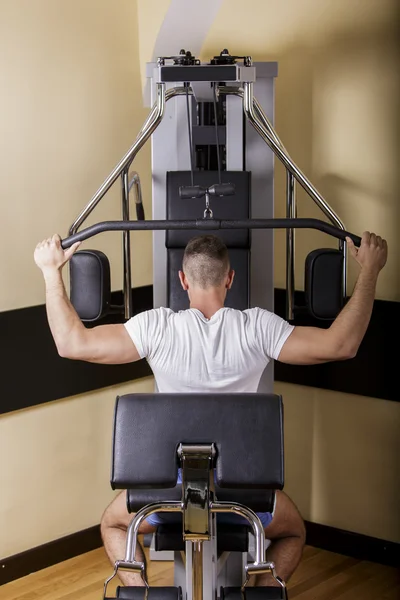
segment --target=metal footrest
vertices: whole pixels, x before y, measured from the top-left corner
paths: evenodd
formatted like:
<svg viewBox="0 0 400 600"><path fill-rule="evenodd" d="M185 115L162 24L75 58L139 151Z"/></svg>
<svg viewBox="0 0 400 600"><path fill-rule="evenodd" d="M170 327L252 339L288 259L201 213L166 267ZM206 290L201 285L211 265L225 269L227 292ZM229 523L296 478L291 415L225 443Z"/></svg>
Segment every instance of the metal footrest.
<svg viewBox="0 0 400 600"><path fill-rule="evenodd" d="M287 600L288 598L287 593L285 588L271 587L252 587L246 588L244 594L241 592L241 588L237 587L227 587L225 588L221 588L220 593L220 600Z"/></svg>
<svg viewBox="0 0 400 600"><path fill-rule="evenodd" d="M124 587L118 587L116 593L116 598L106 598L103 600L145 600L146 598L149 600L182 600L182 591L180 587L150 587L148 590L144 587L139 587L128 586ZM148 595L146 597L146 590Z"/></svg>

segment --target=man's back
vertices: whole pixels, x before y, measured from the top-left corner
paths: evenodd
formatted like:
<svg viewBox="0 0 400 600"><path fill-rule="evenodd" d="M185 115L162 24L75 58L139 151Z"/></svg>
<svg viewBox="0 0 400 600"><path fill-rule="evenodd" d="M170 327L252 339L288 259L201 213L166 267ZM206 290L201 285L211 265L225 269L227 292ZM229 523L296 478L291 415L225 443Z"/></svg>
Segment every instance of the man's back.
<svg viewBox="0 0 400 600"><path fill-rule="evenodd" d="M188 393L214 391L223 392L256 392L262 373L271 358L276 359L285 341L294 328L276 315L260 308L255 308L242 311L224 307L218 310L209 320L197 309L190 309L176 313L170 309L161 308L143 312L129 320L125 326L141 357L146 358L155 376L159 392L183 392Z"/></svg>

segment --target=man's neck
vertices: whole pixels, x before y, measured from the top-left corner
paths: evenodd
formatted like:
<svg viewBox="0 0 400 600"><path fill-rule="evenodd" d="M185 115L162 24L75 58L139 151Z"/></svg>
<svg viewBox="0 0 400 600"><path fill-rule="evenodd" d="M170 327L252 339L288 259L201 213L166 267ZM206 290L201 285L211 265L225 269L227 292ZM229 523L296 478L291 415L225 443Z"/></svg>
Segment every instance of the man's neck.
<svg viewBox="0 0 400 600"><path fill-rule="evenodd" d="M193 294L190 300L190 308L199 310L208 320L219 310L224 307L224 302L220 295L216 293L212 292L199 292L194 294Z"/></svg>

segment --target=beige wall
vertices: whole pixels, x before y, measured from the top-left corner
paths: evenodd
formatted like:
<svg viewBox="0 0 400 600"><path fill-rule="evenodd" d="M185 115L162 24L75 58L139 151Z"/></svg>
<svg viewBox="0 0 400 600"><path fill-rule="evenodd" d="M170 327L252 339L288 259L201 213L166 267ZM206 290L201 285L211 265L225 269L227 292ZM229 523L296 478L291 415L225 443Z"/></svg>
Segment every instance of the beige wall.
<svg viewBox="0 0 400 600"><path fill-rule="evenodd" d="M275 60L279 63L276 84L276 129L289 153L343 220L348 229L360 235L365 229L377 231L389 240L390 252L387 267L380 277L377 296L390 300L400 300L400 256L398 183L399 129L398 107L400 92L398 69L397 0L253 0L251 6L238 0L226 0L210 31L201 53L204 61L226 47L234 54L250 54L254 60ZM315 247L335 244L325 234L305 230L296 232L296 288L303 288L303 265L306 254ZM285 287L285 233L281 230L276 232L275 280L278 287ZM275 201L276 217L285 216L285 170L276 158ZM298 216L324 217L300 188ZM355 277L354 264L350 263L350 291Z"/></svg>
<svg viewBox="0 0 400 600"><path fill-rule="evenodd" d="M286 479L285 490L296 502L304 518L311 521L396 542L400 541L400 485L400 442L399 438L400 414L396 404L379 399L359 396L276 382L275 391L283 396L285 420L285 459Z"/></svg>
<svg viewBox="0 0 400 600"><path fill-rule="evenodd" d="M118 0L118 8L109 0L0 0L0 88L1 132L0 159L2 166L0 185L2 216L0 223L0 310L5 311L44 303L44 289L41 275L33 261L33 251L37 242L55 232L66 238L69 227L134 140L148 113L143 106L140 80L137 11L135 0ZM3 458L0 473L0 557L7 556L98 523L102 512L112 496L109 480L112 409L116 395L130 391L153 391L153 379L142 380L0 416L0 453ZM104 250L112 263L112 289L122 288L121 235L115 233L100 235L84 243L83 247L95 247ZM134 263L133 282L136 286L152 284L151 234L141 232L133 241L133 254L141 258ZM122 217L118 181L84 224ZM133 166L140 172L147 215L151 215L150 147L148 143Z"/></svg>
<svg viewBox="0 0 400 600"><path fill-rule="evenodd" d="M137 0L138 26L141 33L139 36L139 50L141 79L143 90L146 84L146 63L153 60L153 52L157 37L172 0Z"/></svg>
<svg viewBox="0 0 400 600"><path fill-rule="evenodd" d="M251 7L237 0L226 0L210 31L202 51L202 59L206 60L226 47L234 54L250 54L254 60L277 60L279 69L276 85L275 125L278 133L292 157L343 220L348 229L360 235L364 230L375 230L388 240L390 252L387 265L378 282L377 298L400 301L400 252L398 231L400 224L400 205L398 199L399 118L398 25L397 1L388 0L253 0ZM283 395L285 410L286 489L298 504L306 519L390 540L400 541L399 504L399 431L400 407L397 403L275 382L275 390ZM330 238L321 233L306 230L296 232L296 289L303 289L303 265L306 254L313 248L333 245ZM285 288L285 236L283 230L275 233L275 286ZM277 217L285 216L285 170L276 159L275 198L275 213ZM298 216L321 218L321 214L301 189L298 195ZM351 293L357 272L354 263L349 263L349 289Z"/></svg>
<svg viewBox="0 0 400 600"><path fill-rule="evenodd" d="M2 171L0 194L3 208L0 226L0 254L7 257L0 270L0 311L43 303L44 292L40 274L32 260L33 250L37 242L55 232L66 238L70 226L135 139L148 113L143 106L140 80L137 13L135 0L120 0L118 10L113 2L106 0L34 0L1 0L0 34L2 141L0 152ZM105 251L113 267L112 289L122 289L122 256L120 250L120 234L104 233L85 242L82 248L96 247ZM140 232L133 238L133 254L141 255L134 267L134 286L146 285L152 283L151 248L151 233ZM121 218L120 188L117 182L86 221L84 226L100 221ZM133 166L141 175L146 211L149 216L151 211L150 146L149 142L142 150Z"/></svg>
<svg viewBox="0 0 400 600"><path fill-rule="evenodd" d="M114 496L110 483L111 449L113 413L116 396L128 393L152 392L154 388L152 377L124 384L6 414L0 417L0 453L3 458L0 473L0 557L8 556L100 523L101 514Z"/></svg>
<svg viewBox="0 0 400 600"><path fill-rule="evenodd" d="M36 242L56 231L65 237L70 225L135 138L148 112L142 105L141 72L153 47L146 35L156 37L151 12L157 4L139 2L140 28L134 0L119 0L117 8L110 0L19 0L1 0L0 36L2 133L0 194L3 210L0 225L0 311L44 303L43 283L31 257ZM232 53L252 55L255 60L279 60L276 94L276 127L295 160L355 233L374 228L389 240L390 260L379 282L378 297L399 301L399 251L395 228L399 221L394 162L398 156L396 129L399 91L393 30L395 3L388 0L289 0L285 2L253 0L252 9L237 0L226 0L207 38L202 54L205 60L227 46ZM116 393L152 390L152 378L0 416L0 452L6 458L0 471L0 556L7 556L97 523L112 494L109 483L111 413ZM307 519L387 539L400 540L396 483L397 475L399 404L277 383L275 389L285 397L287 488ZM103 249L111 260L114 290L122 287L119 234L101 234L83 246ZM140 252L140 261L134 265L134 286L152 283L150 234L135 235L132 252ZM302 288L302 261L310 248L331 243L323 234L300 232L297 237L297 288ZM87 223L120 217L118 184L89 218ZM142 179L146 209L150 215L150 144L141 151L135 165ZM276 286L284 287L284 233L276 233ZM284 171L276 165L276 216L284 215ZM307 198L300 194L299 216L318 214ZM168 7L167 0L160 3L159 26ZM350 268L350 288L355 280L355 268ZM29 506L23 502L29 489Z"/></svg>

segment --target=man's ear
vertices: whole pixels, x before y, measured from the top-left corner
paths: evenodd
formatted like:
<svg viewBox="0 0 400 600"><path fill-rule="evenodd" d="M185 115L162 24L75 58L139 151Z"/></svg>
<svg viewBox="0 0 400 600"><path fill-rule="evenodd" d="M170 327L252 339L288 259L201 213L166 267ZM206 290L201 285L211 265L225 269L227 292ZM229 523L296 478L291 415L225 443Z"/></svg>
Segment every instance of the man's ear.
<svg viewBox="0 0 400 600"><path fill-rule="evenodd" d="M234 270L230 270L228 274L228 278L226 283L226 287L229 291L231 289L233 282L235 274L235 272Z"/></svg>
<svg viewBox="0 0 400 600"><path fill-rule="evenodd" d="M181 285L184 291L187 291L189 286L188 285L186 278L186 277L183 271L180 271L178 272Z"/></svg>

